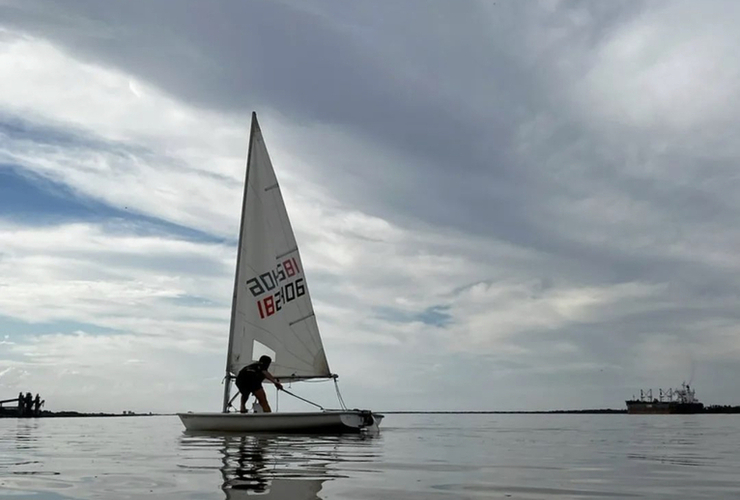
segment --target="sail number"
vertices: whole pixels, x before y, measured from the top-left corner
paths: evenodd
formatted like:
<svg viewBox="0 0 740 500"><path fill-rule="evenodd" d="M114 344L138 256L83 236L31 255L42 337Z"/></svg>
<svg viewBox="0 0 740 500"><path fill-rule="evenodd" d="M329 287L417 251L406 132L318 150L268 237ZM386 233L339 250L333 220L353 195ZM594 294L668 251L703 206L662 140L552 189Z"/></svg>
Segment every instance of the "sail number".
<svg viewBox="0 0 740 500"><path fill-rule="evenodd" d="M257 299L258 310L261 319L271 316L282 309L284 305L307 293L304 278L295 278L301 273L296 258L291 258L278 263L276 268L247 280L246 285L254 297L259 297L266 293L271 292L266 297Z"/></svg>
<svg viewBox="0 0 740 500"><path fill-rule="evenodd" d="M274 314L282 309L282 305L286 304L305 294L305 283L303 278L300 278L294 282L288 283L278 289L274 295L267 296L263 299L257 301L260 318L263 319Z"/></svg>
<svg viewBox="0 0 740 500"><path fill-rule="evenodd" d="M246 285L253 296L257 297L268 291L271 291L280 286L280 284L288 279L296 276L300 271L297 262L295 258L291 258L277 264L276 268L270 271L266 272L247 280Z"/></svg>

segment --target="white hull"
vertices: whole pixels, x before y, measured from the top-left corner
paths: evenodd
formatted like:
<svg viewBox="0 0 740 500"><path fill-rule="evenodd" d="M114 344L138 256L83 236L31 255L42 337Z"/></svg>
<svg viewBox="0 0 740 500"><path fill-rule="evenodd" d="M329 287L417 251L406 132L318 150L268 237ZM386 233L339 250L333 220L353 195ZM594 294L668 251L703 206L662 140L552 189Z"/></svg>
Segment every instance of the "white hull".
<svg viewBox="0 0 740 500"><path fill-rule="evenodd" d="M366 431L377 431L383 415L360 410L329 410L320 412L247 413L177 413L187 431L235 432L320 433L348 433Z"/></svg>

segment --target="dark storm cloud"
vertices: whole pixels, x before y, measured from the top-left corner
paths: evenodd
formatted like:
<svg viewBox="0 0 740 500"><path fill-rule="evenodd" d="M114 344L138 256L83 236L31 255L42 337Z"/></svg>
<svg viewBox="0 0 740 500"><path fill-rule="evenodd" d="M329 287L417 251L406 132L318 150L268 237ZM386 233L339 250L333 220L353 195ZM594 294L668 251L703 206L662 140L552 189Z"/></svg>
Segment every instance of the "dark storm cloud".
<svg viewBox="0 0 740 500"><path fill-rule="evenodd" d="M562 88L587 73L596 47L645 9L637 2L563 2L550 9L547 4L512 2L424 2L423 6L385 2L208 2L171 0L118 2L25 0L0 8L5 22L65 45L71 51L107 65L119 66L191 102L232 112L269 108L300 122L331 124L357 134L377 149L398 151L395 161L379 155L377 160L335 164L328 155L323 181L364 209L391 218L402 212L435 224L461 227L557 254L581 254L584 261L593 260L589 250L553 228L552 196L580 196L567 190L569 172L548 159L582 142L589 131L570 118ZM535 151L521 152L517 138L520 128L545 115L552 123ZM564 157L562 161L588 163L604 161L585 152L581 155ZM352 172L362 176L362 186L351 186L347 180Z"/></svg>
<svg viewBox="0 0 740 500"><path fill-rule="evenodd" d="M16 164L0 162L0 215L14 222L21 222L31 225L53 225L65 222L81 220L100 223L112 231L125 230L138 235L169 235L193 241L220 243L226 241L223 237L145 214L139 213L134 206L116 207L105 202L104 198L97 198L75 190L59 179L50 178L28 170ZM81 158L90 155L105 154L125 160L144 163L158 159L153 151L142 146L122 141L113 141L67 125L63 127L59 126L39 125L31 120L0 113L0 145L12 144L17 148L29 151L67 151L73 157ZM191 172L192 168L179 162L170 162L170 167L178 169L182 173ZM222 176L206 172L204 176L223 180Z"/></svg>
<svg viewBox="0 0 740 500"><path fill-rule="evenodd" d="M674 58L685 54L692 61L719 57L718 67L735 64L714 52L701 53L695 39L655 35L655 24L671 27L670 34L691 33L702 19L732 19L727 3L603 2L297 2L141 0L123 2L23 0L0 7L1 23L53 41L75 55L103 65L119 67L189 103L230 113L269 110L307 127L300 153L320 159L319 181L349 206L410 226L418 222L502 240L535 252L537 257L511 270L526 279L542 279L551 289L581 285L608 286L622 283L669 284L658 296L646 298L642 309L619 309L561 328L521 332L514 342L535 352L528 362L509 361L512 370L563 361L548 349L555 340L578 346L577 356L630 372L643 345L664 332L690 344L701 342L701 325L736 321L734 300L740 292L739 266L733 256L738 244L737 149L737 86L726 89L708 73L698 85L691 83L692 71ZM445 304L413 314L383 311L389 320L447 324ZM363 143L362 153L325 150L332 139L310 129L317 124ZM719 91L727 92L721 107L730 118L712 119L698 103ZM604 49L633 32L623 44L626 63ZM666 108L649 108L664 93L670 96ZM470 249L470 254L485 259L485 249ZM691 87L686 95L674 90L682 85Z"/></svg>
<svg viewBox="0 0 740 500"><path fill-rule="evenodd" d="M93 1L49 2L37 0L2 9L5 21L65 45L69 50L105 64L119 66L189 101L231 112L269 108L300 122L329 124L358 135L379 150L398 151L398 159L332 164L330 154L323 180L366 210L390 217L399 212L440 224L496 235L522 245L537 247L553 243L558 253L557 234L549 234L541 220L548 188L538 180L537 158L523 157L516 149L517 128L543 113L557 115L557 66L575 51L579 54L608 34L612 26L630 18L639 6L610 3L608 7L570 2L552 11L518 3L425 2L423 9L391 3L221 2L139 1L110 4ZM583 132L565 122L554 133L562 148ZM347 177L355 171L365 180L360 188L347 188ZM383 208L372 201L382 198Z"/></svg>

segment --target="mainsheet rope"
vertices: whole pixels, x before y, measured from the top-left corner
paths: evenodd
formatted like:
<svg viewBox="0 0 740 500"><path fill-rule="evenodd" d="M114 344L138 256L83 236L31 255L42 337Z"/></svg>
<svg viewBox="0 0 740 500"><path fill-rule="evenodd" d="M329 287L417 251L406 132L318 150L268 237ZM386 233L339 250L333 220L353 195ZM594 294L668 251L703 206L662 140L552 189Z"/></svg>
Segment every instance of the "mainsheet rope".
<svg viewBox="0 0 740 500"><path fill-rule="evenodd" d="M347 408L340 391L338 384L337 377L333 377L332 380L334 381L335 389L339 403L342 409L346 410ZM282 391L296 398L312 405L324 411L325 411L325 408L318 404L308 400L302 397L298 396L284 388L283 387ZM232 404L233 402L240 393L238 390L231 399L228 404L227 408L232 408L236 409ZM279 399L278 395L280 391L278 389L276 396L276 404L279 404Z"/></svg>
<svg viewBox="0 0 740 500"><path fill-rule="evenodd" d="M282 391L298 399L317 407L322 410L325 410L322 406L318 404L296 395L289 391L283 388Z"/></svg>

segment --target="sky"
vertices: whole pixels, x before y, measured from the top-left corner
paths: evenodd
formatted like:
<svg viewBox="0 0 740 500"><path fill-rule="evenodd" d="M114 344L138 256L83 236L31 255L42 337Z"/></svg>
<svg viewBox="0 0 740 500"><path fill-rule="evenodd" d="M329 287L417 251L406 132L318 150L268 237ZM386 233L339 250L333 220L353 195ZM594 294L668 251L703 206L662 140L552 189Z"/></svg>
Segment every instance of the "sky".
<svg viewBox="0 0 740 500"><path fill-rule="evenodd" d="M20 391L39 392L50 410L171 412L220 410L250 116L256 110L298 241L328 361L348 406L385 410L516 410L618 408L641 390L691 383L704 404L740 404L740 256L740 144L740 30L740 4L733 1L466 1L160 0L101 1L0 0L0 396L11 398ZM338 406L331 383L295 383L290 390L330 408ZM282 394L278 409L306 410L311 408Z"/></svg>

